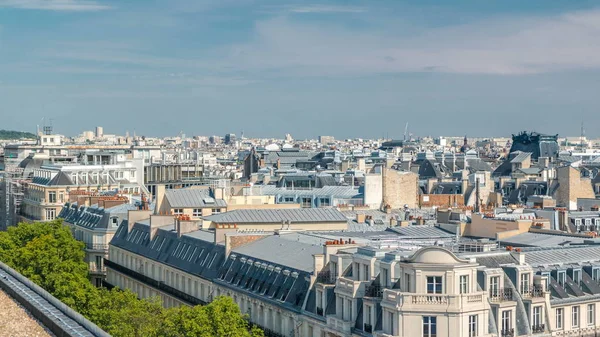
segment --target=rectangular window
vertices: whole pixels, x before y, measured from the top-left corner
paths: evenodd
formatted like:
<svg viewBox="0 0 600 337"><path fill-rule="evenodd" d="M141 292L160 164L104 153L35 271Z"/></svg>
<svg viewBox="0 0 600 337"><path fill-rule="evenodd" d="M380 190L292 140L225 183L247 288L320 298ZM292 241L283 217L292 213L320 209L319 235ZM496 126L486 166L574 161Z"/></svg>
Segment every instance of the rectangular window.
<svg viewBox="0 0 600 337"><path fill-rule="evenodd" d="M283 199L285 204L286 203L292 203L294 202L294 198L292 197L285 197Z"/></svg>
<svg viewBox="0 0 600 337"><path fill-rule="evenodd" d="M580 285L581 281L581 270L577 269L578 270L573 270L573 282L578 285Z"/></svg>
<svg viewBox="0 0 600 337"><path fill-rule="evenodd" d="M477 321L478 316L476 315L470 315L469 318L469 337L476 337L478 333L478 319Z"/></svg>
<svg viewBox="0 0 600 337"><path fill-rule="evenodd" d="M222 210L218 208L214 208L211 210L212 214L219 214L221 211Z"/></svg>
<svg viewBox="0 0 600 337"><path fill-rule="evenodd" d="M54 220L56 217L56 210L54 209L46 209L46 220Z"/></svg>
<svg viewBox="0 0 600 337"><path fill-rule="evenodd" d="M563 287L564 287L566 280L566 272L564 271L559 271L558 274L558 283Z"/></svg>
<svg viewBox="0 0 600 337"><path fill-rule="evenodd" d="M498 276L492 276L494 277L490 277L490 296L495 297L499 296L499 289L500 277Z"/></svg>
<svg viewBox="0 0 600 337"><path fill-rule="evenodd" d="M563 328L564 316L564 309L562 308L557 308L556 311L556 329L561 329Z"/></svg>
<svg viewBox="0 0 600 337"><path fill-rule="evenodd" d="M520 275L520 290L521 294L524 294L529 293L530 289L529 285L530 283L530 275L529 273L525 273Z"/></svg>
<svg viewBox="0 0 600 337"><path fill-rule="evenodd" d="M593 268L592 271L592 277L594 281L600 282L600 268Z"/></svg>
<svg viewBox="0 0 600 337"><path fill-rule="evenodd" d="M305 197L301 198L301 207L306 208L308 208L312 207L312 199L310 198Z"/></svg>
<svg viewBox="0 0 600 337"><path fill-rule="evenodd" d="M507 311L502 311L501 322L502 334L507 335L512 331L512 311L510 310L505 310Z"/></svg>
<svg viewBox="0 0 600 337"><path fill-rule="evenodd" d="M389 286L388 277L388 270L386 268L382 268L381 271L381 276L382 274L381 281L384 287L388 287Z"/></svg>
<svg viewBox="0 0 600 337"><path fill-rule="evenodd" d="M56 193L55 191L52 191L48 192L48 202L51 203L55 203L57 202Z"/></svg>
<svg viewBox="0 0 600 337"><path fill-rule="evenodd" d="M542 307L540 306L535 306L537 307L533 307L533 313L532 322L534 329L534 331L541 326L542 322Z"/></svg>
<svg viewBox="0 0 600 337"><path fill-rule="evenodd" d="M591 326L593 326L595 323L595 304L588 304L587 309L587 324Z"/></svg>
<svg viewBox="0 0 600 337"><path fill-rule="evenodd" d="M428 276L427 279L427 293L432 294L441 294L442 292L442 277L440 276Z"/></svg>
<svg viewBox="0 0 600 337"><path fill-rule="evenodd" d="M175 208L177 209L173 209L173 214L178 215L184 214L183 213L183 209L179 208Z"/></svg>
<svg viewBox="0 0 600 337"><path fill-rule="evenodd" d="M437 317L433 316L424 316L423 319L423 337L436 337L437 335Z"/></svg>
<svg viewBox="0 0 600 337"><path fill-rule="evenodd" d="M395 334L394 323L394 313L392 312L388 312L388 329L387 329L389 334L393 335Z"/></svg>
<svg viewBox="0 0 600 337"><path fill-rule="evenodd" d="M572 327L577 328L575 327L579 327L580 323L579 312L579 307L577 306L573 306L572 309Z"/></svg>
<svg viewBox="0 0 600 337"><path fill-rule="evenodd" d="M469 279L468 275L461 275L460 278L460 292L461 294L465 294L468 293L469 283Z"/></svg>
<svg viewBox="0 0 600 337"><path fill-rule="evenodd" d="M321 206L331 206L330 201L330 199L328 198L321 198L319 199L320 205Z"/></svg>
<svg viewBox="0 0 600 337"><path fill-rule="evenodd" d="M411 291L411 277L410 273L405 273L405 279L404 284L405 282L405 287L404 291L409 292Z"/></svg>
<svg viewBox="0 0 600 337"><path fill-rule="evenodd" d="M200 209L193 209L193 215L194 217L198 217L202 216L202 210Z"/></svg>

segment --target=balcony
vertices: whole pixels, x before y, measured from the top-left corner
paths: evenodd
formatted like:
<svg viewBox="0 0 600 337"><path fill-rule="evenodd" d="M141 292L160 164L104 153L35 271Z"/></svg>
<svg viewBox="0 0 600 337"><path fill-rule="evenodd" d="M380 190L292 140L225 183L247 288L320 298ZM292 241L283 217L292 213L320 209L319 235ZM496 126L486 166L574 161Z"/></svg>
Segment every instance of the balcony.
<svg viewBox="0 0 600 337"><path fill-rule="evenodd" d="M530 287L523 290L522 291L521 295L525 298L543 298L545 295L544 291L542 286L535 285Z"/></svg>
<svg viewBox="0 0 600 337"><path fill-rule="evenodd" d="M369 285L365 287L365 297L380 298L384 297L383 296L383 292L384 288L381 285L377 284L372 284L374 285Z"/></svg>
<svg viewBox="0 0 600 337"><path fill-rule="evenodd" d="M98 268L94 266L95 267L90 267L88 271L90 274L97 275L106 275L106 267L102 267Z"/></svg>
<svg viewBox="0 0 600 337"><path fill-rule="evenodd" d="M514 328L509 329L501 330L501 332L500 336L503 337L514 337L515 335L515 333Z"/></svg>
<svg viewBox="0 0 600 337"><path fill-rule="evenodd" d="M327 327L339 332L345 333L346 334L350 334L353 326L354 326L355 322L351 321L346 321L342 319L338 318L334 316L328 316L327 319Z"/></svg>
<svg viewBox="0 0 600 337"><path fill-rule="evenodd" d="M336 282L337 276L329 271L325 270L318 273L317 278L317 282L322 284L329 285L334 285Z"/></svg>
<svg viewBox="0 0 600 337"><path fill-rule="evenodd" d="M532 331L534 334L539 333L544 333L545 331L545 324L539 324L541 325L536 325L532 326Z"/></svg>
<svg viewBox="0 0 600 337"><path fill-rule="evenodd" d="M449 295L445 294L433 294L403 293L388 289L383 289L382 296L382 302L395 307L399 310L425 310L427 311L436 309L436 307L443 306L449 309L458 310L465 307L483 305L485 298L485 292L481 292L466 294Z"/></svg>
<svg viewBox="0 0 600 337"><path fill-rule="evenodd" d="M107 244L89 243L87 242L85 243L87 251L88 250L97 251L107 251L109 247L109 245Z"/></svg>
<svg viewBox="0 0 600 337"><path fill-rule="evenodd" d="M513 289L509 288L498 288L500 289L492 290L490 292L490 301L492 302L496 302L513 301Z"/></svg>

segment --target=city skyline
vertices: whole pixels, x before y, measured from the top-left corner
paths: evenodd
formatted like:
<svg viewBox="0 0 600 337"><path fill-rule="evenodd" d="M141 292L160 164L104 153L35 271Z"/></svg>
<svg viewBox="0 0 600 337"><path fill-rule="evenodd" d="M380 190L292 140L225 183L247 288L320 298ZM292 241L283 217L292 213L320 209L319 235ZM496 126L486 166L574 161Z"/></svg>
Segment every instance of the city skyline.
<svg viewBox="0 0 600 337"><path fill-rule="evenodd" d="M517 2L504 1L480 3L472 1L455 5L437 1L350 2L286 3L267 1L185 1L120 3L112 1L76 1L0 0L0 105L4 129L34 131L42 117L53 118L56 132L72 135L100 124L112 133L160 136L177 135L181 129L190 136L245 132L248 137L280 137L287 131L300 140L329 134L337 138L378 137L402 138L407 121L414 135L466 134L473 137L506 136L524 129L578 136L582 121L587 125L598 122L599 61L593 57L599 50L600 10L590 1ZM591 138L600 136L587 126L586 134Z"/></svg>

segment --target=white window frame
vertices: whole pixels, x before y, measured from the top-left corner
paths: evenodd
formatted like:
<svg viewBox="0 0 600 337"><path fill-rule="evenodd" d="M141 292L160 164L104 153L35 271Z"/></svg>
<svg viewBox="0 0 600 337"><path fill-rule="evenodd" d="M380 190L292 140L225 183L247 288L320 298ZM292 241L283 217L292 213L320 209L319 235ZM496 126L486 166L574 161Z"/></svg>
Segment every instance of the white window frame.
<svg viewBox="0 0 600 337"><path fill-rule="evenodd" d="M422 336L425 337L436 337L437 335L437 316L423 316L422 321ZM428 328L426 333L425 329L426 325ZM433 332L431 331L434 330Z"/></svg>
<svg viewBox="0 0 600 337"><path fill-rule="evenodd" d="M580 325L580 307L578 306L574 306L571 308L572 314L572 322L571 326L574 328L578 328Z"/></svg>
<svg viewBox="0 0 600 337"><path fill-rule="evenodd" d="M520 290L521 294L524 294L529 293L530 287L530 274L528 273L522 273L520 276Z"/></svg>
<svg viewBox="0 0 600 337"><path fill-rule="evenodd" d="M427 282L427 286L426 290L428 294L443 294L444 292L444 287L443 276L427 276L426 278ZM431 283L432 292L430 292L430 285ZM438 293L437 289L439 285L439 291Z"/></svg>
<svg viewBox="0 0 600 337"><path fill-rule="evenodd" d="M556 329L563 329L564 323L564 309L562 308L558 308L557 307L555 317L556 315Z"/></svg>
<svg viewBox="0 0 600 337"><path fill-rule="evenodd" d="M198 208L194 209L193 210L193 214L191 214L195 217L199 217L202 216L202 209Z"/></svg>
<svg viewBox="0 0 600 337"><path fill-rule="evenodd" d="M469 337L474 337L478 336L478 315L470 315L469 318L469 330L468 328Z"/></svg>
<svg viewBox="0 0 600 337"><path fill-rule="evenodd" d="M595 303L593 303L587 305L587 324L588 326L592 326L595 325Z"/></svg>
<svg viewBox="0 0 600 337"><path fill-rule="evenodd" d="M469 275L460 275L459 280L459 290L460 294L464 294L469 293Z"/></svg>
<svg viewBox="0 0 600 337"><path fill-rule="evenodd" d="M512 329L512 310L504 310L506 311L502 311L501 318L501 331L507 331Z"/></svg>

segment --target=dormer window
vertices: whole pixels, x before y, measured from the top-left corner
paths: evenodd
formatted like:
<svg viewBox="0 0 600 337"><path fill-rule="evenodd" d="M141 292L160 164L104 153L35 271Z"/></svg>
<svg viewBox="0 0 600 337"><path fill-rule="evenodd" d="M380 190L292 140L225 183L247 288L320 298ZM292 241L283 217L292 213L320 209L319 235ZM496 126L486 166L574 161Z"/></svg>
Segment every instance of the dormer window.
<svg viewBox="0 0 600 337"><path fill-rule="evenodd" d="M111 217L111 222L112 226L116 227L117 225L118 227L118 219L117 217L113 217L112 219Z"/></svg>
<svg viewBox="0 0 600 337"><path fill-rule="evenodd" d="M545 284L545 289L548 290L550 285L550 274L546 272L547 273L542 273L541 275L546 277Z"/></svg>
<svg viewBox="0 0 600 337"><path fill-rule="evenodd" d="M491 277L490 278L490 286L489 288L490 292L490 296L495 297L499 296L499 290L500 280L499 276L493 276Z"/></svg>
<svg viewBox="0 0 600 337"><path fill-rule="evenodd" d="M558 274L558 282L563 288L566 282L566 272L564 271L559 271Z"/></svg>
<svg viewBox="0 0 600 337"><path fill-rule="evenodd" d="M573 270L573 282L577 284L580 284L581 282L581 270L579 269L575 269L577 270Z"/></svg>
<svg viewBox="0 0 600 337"><path fill-rule="evenodd" d="M600 268L596 267L595 266L592 270L592 277L596 282L600 282Z"/></svg>
<svg viewBox="0 0 600 337"><path fill-rule="evenodd" d="M525 273L520 275L520 290L521 294L524 294L529 293L530 289L530 275L529 273Z"/></svg>

